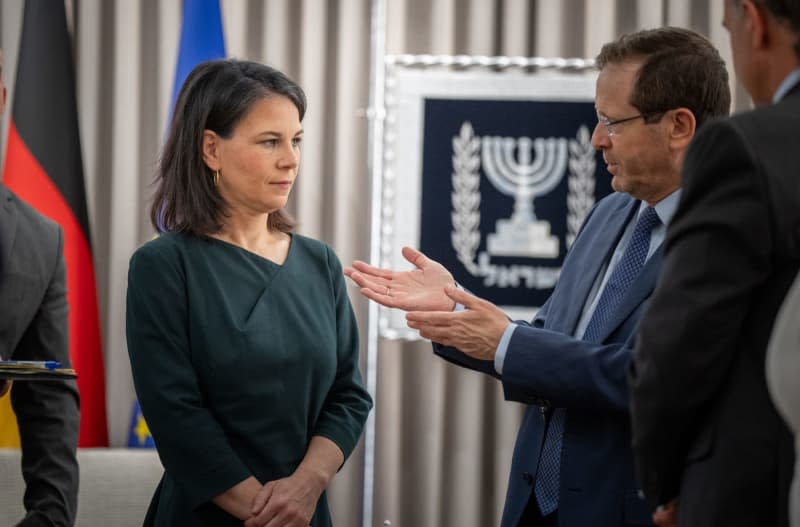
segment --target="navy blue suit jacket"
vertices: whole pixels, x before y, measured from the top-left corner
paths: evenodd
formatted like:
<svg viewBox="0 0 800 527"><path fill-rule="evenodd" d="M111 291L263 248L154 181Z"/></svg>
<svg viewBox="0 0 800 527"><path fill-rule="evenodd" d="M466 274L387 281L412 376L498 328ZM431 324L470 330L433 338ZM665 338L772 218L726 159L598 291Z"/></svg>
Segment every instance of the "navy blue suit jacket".
<svg viewBox="0 0 800 527"><path fill-rule="evenodd" d="M545 416L552 407L567 408L561 462L559 521L561 526L596 526L649 525L653 507L640 498L635 480L631 447L626 371L630 361L637 329L648 300L655 286L662 259L660 247L647 262L641 274L630 288L619 310L606 327L598 344L572 337L591 289L605 263L609 261L628 223L641 203L626 194L616 193L601 200L589 215L564 262L559 280L552 294L531 323L520 322L510 341L501 377L496 374L493 362L474 360L454 349L434 344L434 351L449 361L493 375L502 381L506 399L528 404L516 441L502 522L502 527L516 527L531 496L545 430Z"/></svg>

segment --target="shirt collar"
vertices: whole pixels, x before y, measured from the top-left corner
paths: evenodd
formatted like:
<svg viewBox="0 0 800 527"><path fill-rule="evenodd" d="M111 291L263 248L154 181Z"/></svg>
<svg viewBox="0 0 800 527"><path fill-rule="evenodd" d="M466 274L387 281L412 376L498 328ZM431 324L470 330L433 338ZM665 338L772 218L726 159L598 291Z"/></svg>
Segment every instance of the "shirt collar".
<svg viewBox="0 0 800 527"><path fill-rule="evenodd" d="M796 68L784 79L775 92L772 99L772 102L775 103L779 102L794 86L800 82L800 68Z"/></svg>
<svg viewBox="0 0 800 527"><path fill-rule="evenodd" d="M668 226L671 220L674 215L678 205L682 189L679 188L661 200L654 206L656 213L664 226ZM639 209L638 214L642 213L646 207L651 206L644 201L642 201Z"/></svg>

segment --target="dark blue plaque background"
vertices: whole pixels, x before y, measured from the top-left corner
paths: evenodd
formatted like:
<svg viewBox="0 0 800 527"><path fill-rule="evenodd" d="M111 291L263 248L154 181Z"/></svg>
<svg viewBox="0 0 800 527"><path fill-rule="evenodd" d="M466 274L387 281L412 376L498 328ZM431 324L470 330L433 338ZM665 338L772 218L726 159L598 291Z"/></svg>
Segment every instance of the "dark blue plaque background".
<svg viewBox="0 0 800 527"><path fill-rule="evenodd" d="M585 125L591 132L597 120L593 102L492 101L484 100L425 99L422 173L422 195L420 249L430 257L440 262L453 273L458 282L475 294L500 305L527 307L537 307L542 305L552 290L530 289L524 286L514 287L484 287L483 278L470 275L457 257L451 241L452 224L451 212L453 137L459 135L462 123L470 121L477 136L531 137L563 137L575 140L580 125ZM541 259L491 256L491 263L499 265L530 265L560 268L566 253L568 172L556 188L546 195L533 199L536 218L550 222L552 234L560 239L560 253L558 259ZM487 235L495 231L495 224L498 219L511 217L515 200L496 189L481 170L480 234L481 242L476 254L486 250ZM599 151L596 155L596 173L595 200L599 199L611 192L610 177Z"/></svg>

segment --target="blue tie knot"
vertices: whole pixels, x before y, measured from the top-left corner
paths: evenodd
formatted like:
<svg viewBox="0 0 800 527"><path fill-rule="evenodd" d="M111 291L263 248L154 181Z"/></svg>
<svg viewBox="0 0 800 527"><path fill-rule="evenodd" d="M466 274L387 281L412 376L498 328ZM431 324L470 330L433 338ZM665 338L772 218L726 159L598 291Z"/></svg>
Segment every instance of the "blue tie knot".
<svg viewBox="0 0 800 527"><path fill-rule="evenodd" d="M639 216L637 221L636 230L641 230L650 233L653 229L661 224L661 221L654 207L648 205Z"/></svg>

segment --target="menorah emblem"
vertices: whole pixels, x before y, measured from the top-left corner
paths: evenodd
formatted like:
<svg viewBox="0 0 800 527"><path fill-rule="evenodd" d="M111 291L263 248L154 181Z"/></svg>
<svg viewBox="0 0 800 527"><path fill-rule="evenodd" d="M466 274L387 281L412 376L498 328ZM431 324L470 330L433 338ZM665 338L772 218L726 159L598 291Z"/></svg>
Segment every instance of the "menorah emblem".
<svg viewBox="0 0 800 527"><path fill-rule="evenodd" d="M487 252L492 255L549 258L557 258L559 254L559 238L550 234L550 223L536 218L533 203L534 198L548 193L559 184L565 172L568 155L566 138L536 138L522 137L518 138L491 136L481 138L482 163L484 171L490 181L499 191L516 199L511 217L496 221L496 232L487 236ZM518 154L516 161L514 153L515 148Z"/></svg>

